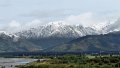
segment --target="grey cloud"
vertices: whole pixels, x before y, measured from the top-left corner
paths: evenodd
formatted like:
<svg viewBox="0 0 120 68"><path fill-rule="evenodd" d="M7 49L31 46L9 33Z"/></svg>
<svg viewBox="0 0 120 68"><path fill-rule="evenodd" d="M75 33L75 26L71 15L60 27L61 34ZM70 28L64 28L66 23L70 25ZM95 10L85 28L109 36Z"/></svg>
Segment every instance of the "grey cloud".
<svg viewBox="0 0 120 68"><path fill-rule="evenodd" d="M11 5L12 4L0 4L0 7L7 7Z"/></svg>
<svg viewBox="0 0 120 68"><path fill-rule="evenodd" d="M12 5L10 0L3 0L5 1L0 1L0 7L8 7Z"/></svg>

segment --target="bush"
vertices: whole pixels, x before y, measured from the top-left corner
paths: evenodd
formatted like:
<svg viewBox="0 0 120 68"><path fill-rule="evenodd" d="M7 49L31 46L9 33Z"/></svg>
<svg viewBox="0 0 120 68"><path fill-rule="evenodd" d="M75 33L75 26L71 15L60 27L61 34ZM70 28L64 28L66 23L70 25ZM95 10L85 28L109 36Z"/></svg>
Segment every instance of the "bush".
<svg viewBox="0 0 120 68"><path fill-rule="evenodd" d="M116 62L115 67L120 67L120 62L118 63L117 64Z"/></svg>

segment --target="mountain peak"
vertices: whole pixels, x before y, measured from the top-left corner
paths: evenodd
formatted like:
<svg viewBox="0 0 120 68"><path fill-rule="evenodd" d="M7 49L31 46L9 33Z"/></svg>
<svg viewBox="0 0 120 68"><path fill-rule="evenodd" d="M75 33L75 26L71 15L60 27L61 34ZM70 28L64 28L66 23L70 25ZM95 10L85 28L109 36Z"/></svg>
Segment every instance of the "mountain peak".
<svg viewBox="0 0 120 68"><path fill-rule="evenodd" d="M0 31L0 38L7 39L12 39L14 43L15 42L18 41L20 37L14 34L11 34L4 31Z"/></svg>
<svg viewBox="0 0 120 68"><path fill-rule="evenodd" d="M50 22L47 24L45 25L51 25L58 26L67 25L69 24L67 24L63 21L53 21L55 22Z"/></svg>

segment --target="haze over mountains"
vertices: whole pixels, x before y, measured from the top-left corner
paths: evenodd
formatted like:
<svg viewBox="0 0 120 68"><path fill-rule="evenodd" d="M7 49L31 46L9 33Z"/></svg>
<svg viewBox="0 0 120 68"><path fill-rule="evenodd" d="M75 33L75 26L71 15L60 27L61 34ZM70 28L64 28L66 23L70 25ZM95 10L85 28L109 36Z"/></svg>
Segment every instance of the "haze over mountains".
<svg viewBox="0 0 120 68"><path fill-rule="evenodd" d="M101 23L96 25L85 27L81 25L73 25L65 24L64 21L60 21L56 23L57 22L52 22L48 24L44 25L38 25L34 27L29 28L31 29L20 30L11 34L11 33L3 31L0 32L0 47L1 47L0 51L4 52L9 51L43 51L47 50L52 51L62 51L60 50L67 51L77 51L86 50L84 51L91 50L98 50L96 49L103 50L109 50L111 49L106 49L109 47L114 47L112 50L115 50L115 48L118 48L119 51L119 44L118 41L120 40L116 38L119 37L120 25L120 19L119 19L113 23ZM102 40L107 41L103 43L103 41L101 43L101 39ZM77 38L78 42L74 42ZM114 39L115 41L113 42L109 42L112 41ZM110 33L115 33L115 35L113 34ZM87 36L92 35L89 37ZM105 39L107 39L108 40L103 40ZM107 35L104 35L105 33ZM68 43L67 45L65 44ZM101 35L102 33L103 35ZM90 39L91 38L93 39ZM108 39L109 38L111 39ZM74 44L76 45L73 45ZM98 45L99 44L101 45Z"/></svg>

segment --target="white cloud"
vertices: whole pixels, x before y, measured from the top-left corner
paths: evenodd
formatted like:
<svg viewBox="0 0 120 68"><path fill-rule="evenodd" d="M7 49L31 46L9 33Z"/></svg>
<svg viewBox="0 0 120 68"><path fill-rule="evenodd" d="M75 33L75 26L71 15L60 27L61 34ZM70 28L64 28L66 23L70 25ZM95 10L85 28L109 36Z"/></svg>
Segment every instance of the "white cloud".
<svg viewBox="0 0 120 68"><path fill-rule="evenodd" d="M9 24L5 24L4 27L0 28L3 30L10 32L14 32L18 30L20 27L21 29L21 23L18 22L14 20L12 20Z"/></svg>
<svg viewBox="0 0 120 68"><path fill-rule="evenodd" d="M102 23L106 23L108 20L107 19L103 19L103 16L99 16L99 14L90 12L85 12L87 13L83 13L78 15L72 15L68 16L61 21L65 22L63 23L74 25L72 24L76 25L80 24L86 27L89 26L96 24ZM50 22L51 22L51 21L47 22L39 20L40 19L37 19L33 20L29 22L18 22L14 20L13 20L8 24L4 27L4 30L10 31L14 31L12 32L20 30L21 28L21 30L24 29L28 29L34 27L35 27L46 24ZM62 20L58 20L57 20L58 22ZM56 21L52 21L53 22L57 23L56 22Z"/></svg>
<svg viewBox="0 0 120 68"><path fill-rule="evenodd" d="M91 12L87 12L79 15L72 15L66 18L65 21L66 23L73 24L80 24L84 26L89 26L95 24L104 22L101 20L96 20L95 16L96 15Z"/></svg>
<svg viewBox="0 0 120 68"><path fill-rule="evenodd" d="M8 26L12 28L20 27L22 25L20 23L15 21L16 20L12 20L9 24Z"/></svg>
<svg viewBox="0 0 120 68"><path fill-rule="evenodd" d="M28 22L24 25L26 26L30 26L29 27L41 25L42 23L40 20L36 19L30 22Z"/></svg>
<svg viewBox="0 0 120 68"><path fill-rule="evenodd" d="M21 22L18 22L14 20L13 20L8 24L5 25L2 29L9 32L15 32L20 30L27 29L34 27L36 27L42 24L42 22L40 20L36 19L30 22L23 22L25 23Z"/></svg>

